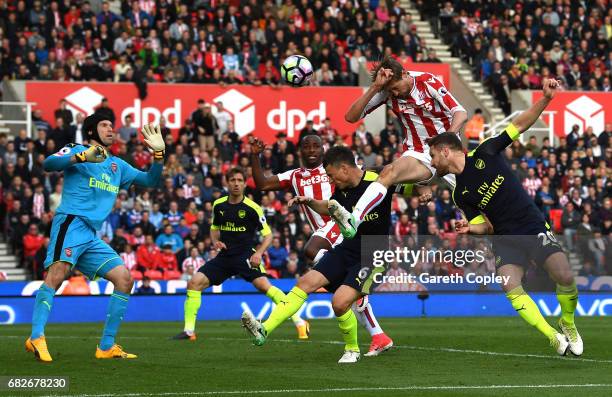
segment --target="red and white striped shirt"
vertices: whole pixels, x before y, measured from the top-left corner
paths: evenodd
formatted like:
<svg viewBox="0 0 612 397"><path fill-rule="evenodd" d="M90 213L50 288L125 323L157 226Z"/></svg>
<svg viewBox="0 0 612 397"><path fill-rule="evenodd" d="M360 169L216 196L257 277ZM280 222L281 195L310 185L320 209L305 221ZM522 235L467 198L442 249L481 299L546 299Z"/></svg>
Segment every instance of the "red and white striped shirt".
<svg viewBox="0 0 612 397"><path fill-rule="evenodd" d="M384 104L388 104L400 121L404 135L403 150L413 150L419 152L428 152L428 147L426 139L448 131L451 125L452 117L456 111L466 111L451 94L440 80L430 73L407 71L409 75L414 78L414 84L407 99L392 97L388 91L380 91L370 100L361 116L362 118Z"/></svg>
<svg viewBox="0 0 612 397"><path fill-rule="evenodd" d="M333 186L330 182L322 163L319 167L312 169L300 168L287 171L277 175L283 189L288 189L293 188L295 194L318 200L328 200L332 195L334 190ZM328 216L322 216L306 205L301 205L303 211L313 231L322 227L332 219Z"/></svg>
<svg viewBox="0 0 612 397"><path fill-rule="evenodd" d="M120 254L120 256L124 263L126 267L130 270L132 270L137 265L137 261L135 252L128 253L124 252Z"/></svg>
<svg viewBox="0 0 612 397"><path fill-rule="evenodd" d="M200 267L204 265L205 263L204 259L198 255L195 259L190 256L183 261L182 266L182 272L185 273L188 266L193 266L193 268L197 271Z"/></svg>

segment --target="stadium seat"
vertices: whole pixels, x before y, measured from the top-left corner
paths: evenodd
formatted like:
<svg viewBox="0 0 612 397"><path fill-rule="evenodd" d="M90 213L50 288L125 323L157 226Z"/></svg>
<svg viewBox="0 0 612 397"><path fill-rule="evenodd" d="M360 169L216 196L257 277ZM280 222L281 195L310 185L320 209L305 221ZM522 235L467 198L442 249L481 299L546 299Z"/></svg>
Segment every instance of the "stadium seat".
<svg viewBox="0 0 612 397"><path fill-rule="evenodd" d="M182 273L176 270L165 270L163 276L165 281L166 280L173 280L180 279Z"/></svg>
<svg viewBox="0 0 612 397"><path fill-rule="evenodd" d="M155 270L147 270L144 275L144 276L149 278L152 280L163 280L164 278L162 272Z"/></svg>
<svg viewBox="0 0 612 397"><path fill-rule="evenodd" d="M133 279L136 280L142 280L143 276L142 272L141 272L137 270L131 270L130 273Z"/></svg>

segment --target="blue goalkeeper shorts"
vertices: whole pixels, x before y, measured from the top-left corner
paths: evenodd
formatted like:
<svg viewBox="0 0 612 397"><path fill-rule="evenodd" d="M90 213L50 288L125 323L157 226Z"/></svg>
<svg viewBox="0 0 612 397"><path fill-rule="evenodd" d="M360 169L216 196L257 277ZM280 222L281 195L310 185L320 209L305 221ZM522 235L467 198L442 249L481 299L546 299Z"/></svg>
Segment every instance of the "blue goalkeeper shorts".
<svg viewBox="0 0 612 397"><path fill-rule="evenodd" d="M94 229L77 215L56 214L53 219L47 255L44 265L45 270L54 263L61 261L71 263L72 267L78 270L91 280L104 276L112 269L118 266L122 266L123 262L119 255L105 242L98 238Z"/></svg>

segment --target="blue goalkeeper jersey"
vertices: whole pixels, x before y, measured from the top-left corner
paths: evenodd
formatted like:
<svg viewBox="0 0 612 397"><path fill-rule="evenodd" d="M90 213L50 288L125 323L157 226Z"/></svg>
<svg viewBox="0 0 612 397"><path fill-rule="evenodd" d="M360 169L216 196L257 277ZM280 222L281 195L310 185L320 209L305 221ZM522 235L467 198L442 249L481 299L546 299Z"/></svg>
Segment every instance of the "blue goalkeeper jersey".
<svg viewBox="0 0 612 397"><path fill-rule="evenodd" d="M163 166L155 162L147 172L139 171L121 159L110 154L106 160L100 163L71 163L70 157L84 151L89 145L69 144L56 153L46 158L44 162L44 171L64 171L64 178L61 202L55 213L73 215L80 217L95 230L99 230L113 208L118 194L121 189L128 189L132 183L148 187L155 187L159 182Z"/></svg>

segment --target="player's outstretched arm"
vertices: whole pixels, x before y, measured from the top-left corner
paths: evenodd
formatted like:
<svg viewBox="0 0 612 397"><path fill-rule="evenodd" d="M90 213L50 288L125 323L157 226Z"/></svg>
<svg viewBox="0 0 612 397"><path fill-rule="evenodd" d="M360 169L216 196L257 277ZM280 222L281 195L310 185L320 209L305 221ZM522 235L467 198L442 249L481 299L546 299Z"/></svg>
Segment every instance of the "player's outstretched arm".
<svg viewBox="0 0 612 397"><path fill-rule="evenodd" d="M295 204L303 204L308 206L321 215L329 215L328 204L328 200L316 200L308 197L302 196L296 196L289 201L288 204L289 207Z"/></svg>
<svg viewBox="0 0 612 397"><path fill-rule="evenodd" d="M393 73L390 69L381 68L377 73L375 80L365 93L360 97L350 106L345 115L345 119L347 122L354 123L360 120L366 109L372 109L386 102L386 95L382 92L387 83L391 80ZM378 96L377 100L372 100L377 96Z"/></svg>
<svg viewBox="0 0 612 397"><path fill-rule="evenodd" d="M559 80L551 79L547 79L543 81L543 97L535 103L528 109L512 120L512 122L516 127L520 133L522 133L529 129L538 119L542 113L554 97L560 86Z"/></svg>
<svg viewBox="0 0 612 397"><path fill-rule="evenodd" d="M162 174L165 151L165 143L159 125L155 126L149 124L143 126L141 132L144 138L144 142L147 147L153 151L154 162L149 169L148 172L144 172L136 170L136 174L133 180L135 184L146 187L154 187L158 185Z"/></svg>
<svg viewBox="0 0 612 397"><path fill-rule="evenodd" d="M251 148L251 160L252 174L257 188L263 191L277 190L281 190L282 188L280 181L277 175L274 175L270 177L265 177L261 166L259 156L265 149L265 145L259 138L254 137L250 140Z"/></svg>
<svg viewBox="0 0 612 397"><path fill-rule="evenodd" d="M74 164L88 162L97 163L105 161L107 157L107 151L101 146L97 145L91 146L85 150L77 151L80 149L76 149L76 145L71 144L66 146L56 153L46 158L43 164L44 170L48 172L58 171L62 171Z"/></svg>

